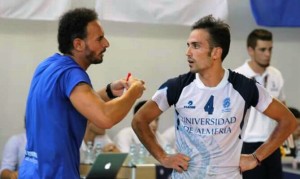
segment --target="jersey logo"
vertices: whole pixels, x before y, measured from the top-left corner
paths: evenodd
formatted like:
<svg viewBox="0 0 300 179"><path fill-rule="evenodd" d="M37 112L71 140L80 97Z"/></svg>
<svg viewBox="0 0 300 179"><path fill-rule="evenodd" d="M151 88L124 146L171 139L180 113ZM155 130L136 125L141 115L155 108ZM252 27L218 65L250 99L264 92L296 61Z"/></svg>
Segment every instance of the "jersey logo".
<svg viewBox="0 0 300 179"><path fill-rule="evenodd" d="M274 81L272 81L272 83L270 91L279 91L279 89L276 85Z"/></svg>
<svg viewBox="0 0 300 179"><path fill-rule="evenodd" d="M189 102L188 100L188 104L184 106L184 108L195 109L195 105L194 107L193 102L191 99Z"/></svg>
<svg viewBox="0 0 300 179"><path fill-rule="evenodd" d="M230 109L231 102L229 97L228 97L224 99L223 102L223 107L222 112L230 112L231 111L231 107Z"/></svg>

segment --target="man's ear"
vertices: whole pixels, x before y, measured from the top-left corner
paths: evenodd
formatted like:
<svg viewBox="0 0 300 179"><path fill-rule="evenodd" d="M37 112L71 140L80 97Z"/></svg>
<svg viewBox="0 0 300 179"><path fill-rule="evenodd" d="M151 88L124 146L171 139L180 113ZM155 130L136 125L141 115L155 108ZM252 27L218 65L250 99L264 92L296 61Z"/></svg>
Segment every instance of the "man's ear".
<svg viewBox="0 0 300 179"><path fill-rule="evenodd" d="M212 50L211 55L212 59L221 59L223 50L221 49L223 48L218 47L214 47Z"/></svg>
<svg viewBox="0 0 300 179"><path fill-rule="evenodd" d="M253 48L249 46L247 49L249 56L253 56L254 52L254 49Z"/></svg>
<svg viewBox="0 0 300 179"><path fill-rule="evenodd" d="M73 44L74 50L79 51L83 51L85 48L85 44L84 40L83 40L79 38L75 38L73 41Z"/></svg>

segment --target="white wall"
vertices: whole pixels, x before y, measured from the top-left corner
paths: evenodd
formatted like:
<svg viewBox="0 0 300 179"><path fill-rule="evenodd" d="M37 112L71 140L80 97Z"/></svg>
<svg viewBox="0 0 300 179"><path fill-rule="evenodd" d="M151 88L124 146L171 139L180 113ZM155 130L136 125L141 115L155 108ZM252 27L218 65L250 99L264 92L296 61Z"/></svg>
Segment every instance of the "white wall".
<svg viewBox="0 0 300 179"><path fill-rule="evenodd" d="M107 22L102 22L107 37L111 46L106 51L103 64L91 66L88 70L95 89L103 87L110 81L124 77L129 71L134 75L146 81L147 90L141 99L146 99L150 98L160 84L169 78L188 71L185 54L186 44L186 39L189 34L189 27L169 25L155 25ZM23 118L28 90L33 72L37 64L42 60L57 51L56 32L57 34L57 21L39 21L17 20L0 19L0 55L1 53L0 79L1 83L0 94L0 160L2 157L2 148L8 137L23 130ZM272 61L273 65L280 69L286 79L285 86L287 97L287 104L300 108L299 92L300 86L299 79L300 75L299 68L300 64L299 55L300 43L299 28L267 28L274 33L274 48ZM224 62L225 67L233 69L242 64L247 57L245 41L247 35L252 29L257 27L252 17L248 1L234 0L229 0L229 24L231 25L232 37L231 49L228 56ZM160 130L163 131L168 126L173 124L173 111L171 108L161 117ZM130 112L128 117L107 132L113 136L119 129L125 126L129 126L132 118L132 112ZM84 1L74 0L74 6L80 6L84 2L86 7L92 7L93 1L89 0Z"/></svg>

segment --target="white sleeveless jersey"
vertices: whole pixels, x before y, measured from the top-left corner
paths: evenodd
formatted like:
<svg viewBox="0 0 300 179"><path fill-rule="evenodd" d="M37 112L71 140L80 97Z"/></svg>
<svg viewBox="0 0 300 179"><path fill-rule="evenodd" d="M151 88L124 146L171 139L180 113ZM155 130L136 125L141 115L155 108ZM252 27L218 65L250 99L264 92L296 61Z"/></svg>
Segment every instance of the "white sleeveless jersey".
<svg viewBox="0 0 300 179"><path fill-rule="evenodd" d="M248 109L252 106L262 113L272 101L272 97L268 94L264 88L254 81L229 70L225 70L225 74L222 80L217 86L212 88L204 86L197 74L189 73L181 75L176 78L170 79L163 84L157 91L152 98L158 105L162 111L166 111L170 106L174 105L175 110L176 146L179 153L183 153L191 158L188 170L182 173L174 171L171 178L178 179L182 178L187 179L242 179L239 170L239 162L242 144L241 138L247 121L246 117Z"/></svg>

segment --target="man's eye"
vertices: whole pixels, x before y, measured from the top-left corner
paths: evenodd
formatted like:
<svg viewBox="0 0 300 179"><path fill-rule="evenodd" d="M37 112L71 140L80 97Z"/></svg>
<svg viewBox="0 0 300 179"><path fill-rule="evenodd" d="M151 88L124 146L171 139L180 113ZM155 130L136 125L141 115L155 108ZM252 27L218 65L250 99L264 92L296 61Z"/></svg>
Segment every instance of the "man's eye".
<svg viewBox="0 0 300 179"><path fill-rule="evenodd" d="M199 48L201 47L197 44L193 45L193 47L197 49L198 48Z"/></svg>
<svg viewBox="0 0 300 179"><path fill-rule="evenodd" d="M267 50L264 48L259 50L263 52Z"/></svg>
<svg viewBox="0 0 300 179"><path fill-rule="evenodd" d="M102 41L103 37L99 37L98 39L97 37L97 41L100 41L98 42Z"/></svg>
<svg viewBox="0 0 300 179"><path fill-rule="evenodd" d="M200 48L200 45L198 44L193 43L191 44L187 44L187 47L191 47L196 49Z"/></svg>

